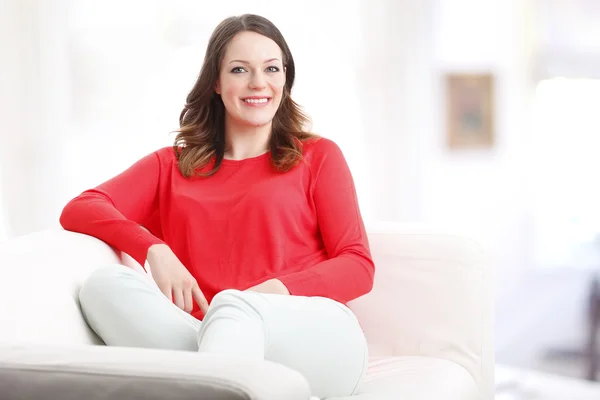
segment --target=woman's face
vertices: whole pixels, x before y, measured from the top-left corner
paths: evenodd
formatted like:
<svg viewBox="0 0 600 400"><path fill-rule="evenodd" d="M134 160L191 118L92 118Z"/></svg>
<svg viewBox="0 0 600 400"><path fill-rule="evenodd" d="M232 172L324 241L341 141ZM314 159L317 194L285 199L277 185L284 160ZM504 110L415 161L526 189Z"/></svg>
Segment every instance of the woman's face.
<svg viewBox="0 0 600 400"><path fill-rule="evenodd" d="M285 71L282 61L282 51L274 41L258 33L246 31L235 35L226 48L225 54L220 66L219 77L216 86L216 91L221 97L226 109L227 118L238 124L247 126L258 127L270 124L280 104L285 83Z"/></svg>

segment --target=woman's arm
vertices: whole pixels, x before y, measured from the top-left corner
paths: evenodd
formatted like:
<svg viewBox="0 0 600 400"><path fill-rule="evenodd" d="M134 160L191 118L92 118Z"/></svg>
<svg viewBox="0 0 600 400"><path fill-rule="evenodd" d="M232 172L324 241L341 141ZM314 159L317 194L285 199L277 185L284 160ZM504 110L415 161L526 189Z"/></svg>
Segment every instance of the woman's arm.
<svg viewBox="0 0 600 400"><path fill-rule="evenodd" d="M154 244L163 244L163 241L143 228L158 210L158 186L160 174L160 162L158 154L154 152L143 158L123 172L93 189L87 190L69 202L64 208L60 217L60 223L64 229L93 236L128 254L143 266L145 262L149 248Z"/></svg>
<svg viewBox="0 0 600 400"><path fill-rule="evenodd" d="M261 293L277 294L284 295L290 295L290 293L286 286L278 279L271 279L266 281L247 289L249 291L253 291Z"/></svg>
<svg viewBox="0 0 600 400"><path fill-rule="evenodd" d="M375 268L371 256L366 232L359 208L354 181L346 161L339 147L333 141L321 139L314 146L319 146L318 151L315 147L311 168L313 175L313 197L320 231L329 259L305 270L278 277L278 279L292 295L317 296L327 297L345 303L369 292L372 287Z"/></svg>

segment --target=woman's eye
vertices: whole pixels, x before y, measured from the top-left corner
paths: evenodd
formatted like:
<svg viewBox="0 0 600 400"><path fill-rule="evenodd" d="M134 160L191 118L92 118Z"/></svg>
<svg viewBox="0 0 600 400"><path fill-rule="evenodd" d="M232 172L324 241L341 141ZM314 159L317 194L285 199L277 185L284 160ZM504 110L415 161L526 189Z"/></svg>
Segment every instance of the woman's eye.
<svg viewBox="0 0 600 400"><path fill-rule="evenodd" d="M245 72L245 69L242 67L236 67L231 70L232 73L240 73Z"/></svg>
<svg viewBox="0 0 600 400"><path fill-rule="evenodd" d="M279 68L274 66L271 66L266 69L270 72L279 72Z"/></svg>

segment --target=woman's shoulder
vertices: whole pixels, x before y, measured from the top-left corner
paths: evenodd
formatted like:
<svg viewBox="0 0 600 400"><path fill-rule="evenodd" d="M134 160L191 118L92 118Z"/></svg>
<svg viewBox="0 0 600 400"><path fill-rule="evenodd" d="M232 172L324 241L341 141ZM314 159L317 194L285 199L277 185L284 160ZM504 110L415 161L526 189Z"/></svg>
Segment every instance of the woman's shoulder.
<svg viewBox="0 0 600 400"><path fill-rule="evenodd" d="M162 163L170 164L176 162L177 162L177 158L176 149L172 146L166 146L154 151L154 153Z"/></svg>
<svg viewBox="0 0 600 400"><path fill-rule="evenodd" d="M303 155L307 160L314 161L322 161L329 156L337 157L342 155L341 149L334 140L316 135L315 136L304 141L303 146Z"/></svg>

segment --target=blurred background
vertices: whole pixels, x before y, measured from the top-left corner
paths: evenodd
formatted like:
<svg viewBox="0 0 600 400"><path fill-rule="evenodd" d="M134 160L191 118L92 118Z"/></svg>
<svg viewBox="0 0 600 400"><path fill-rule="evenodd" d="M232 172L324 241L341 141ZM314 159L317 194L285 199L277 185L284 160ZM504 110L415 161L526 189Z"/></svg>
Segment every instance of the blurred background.
<svg viewBox="0 0 600 400"><path fill-rule="evenodd" d="M316 132L336 141L344 151L354 175L365 221L429 223L474 236L488 251L495 273L497 363L579 378L590 378L590 357L585 354L594 330L594 277L600 274L600 156L600 2L595 0L331 0L278 1L118 0L0 0L0 240L55 226L62 207L69 199L123 170L145 154L172 143L180 111L198 73L210 33L223 18L248 12L264 15L280 27L296 59L297 79L293 95L312 117Z"/></svg>

